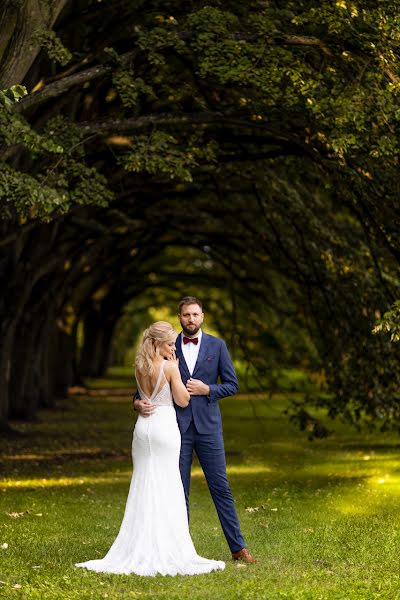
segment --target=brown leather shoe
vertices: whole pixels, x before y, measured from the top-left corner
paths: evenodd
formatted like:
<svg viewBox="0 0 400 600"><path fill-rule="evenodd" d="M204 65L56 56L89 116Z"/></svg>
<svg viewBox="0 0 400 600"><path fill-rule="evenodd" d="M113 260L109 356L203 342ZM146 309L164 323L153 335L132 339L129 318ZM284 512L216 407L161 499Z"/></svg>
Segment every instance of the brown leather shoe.
<svg viewBox="0 0 400 600"><path fill-rule="evenodd" d="M235 561L240 561L251 564L257 563L257 559L253 558L249 551L245 548L244 548L240 550L240 551L232 553L232 559Z"/></svg>

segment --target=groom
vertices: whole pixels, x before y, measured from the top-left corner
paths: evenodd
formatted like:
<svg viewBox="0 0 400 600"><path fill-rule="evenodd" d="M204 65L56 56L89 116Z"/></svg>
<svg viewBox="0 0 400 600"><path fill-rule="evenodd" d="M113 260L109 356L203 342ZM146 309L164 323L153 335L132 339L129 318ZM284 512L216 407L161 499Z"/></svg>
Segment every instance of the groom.
<svg viewBox="0 0 400 600"><path fill-rule="evenodd" d="M179 367L182 379L191 395L191 401L186 409L176 406L177 419L181 435L180 470L189 512L189 496L192 458L194 449L202 467L226 538L234 559L250 563L256 562L245 546L226 472L226 464L221 417L218 400L234 394L238 391L238 382L230 356L224 341L203 332L201 328L204 318L201 300L189 296L183 298L179 304L179 312L178 317L183 330L176 339L176 355L179 360ZM137 398L133 401L135 409L144 416L148 416L154 407L150 407L146 401Z"/></svg>

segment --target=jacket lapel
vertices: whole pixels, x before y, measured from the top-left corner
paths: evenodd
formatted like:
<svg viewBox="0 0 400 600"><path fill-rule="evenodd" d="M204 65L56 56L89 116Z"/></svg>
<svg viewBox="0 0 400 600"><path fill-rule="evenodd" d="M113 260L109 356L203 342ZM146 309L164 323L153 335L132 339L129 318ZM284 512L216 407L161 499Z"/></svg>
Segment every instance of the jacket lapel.
<svg viewBox="0 0 400 600"><path fill-rule="evenodd" d="M209 344L209 336L203 332L202 333L202 338L197 360L193 371L192 377L195 378L195 376L197 372L201 367L205 360L207 355Z"/></svg>
<svg viewBox="0 0 400 600"><path fill-rule="evenodd" d="M179 360L179 368L183 382L187 381L191 376L186 362L182 352L181 346L182 344L182 334L180 333L176 339L176 355Z"/></svg>

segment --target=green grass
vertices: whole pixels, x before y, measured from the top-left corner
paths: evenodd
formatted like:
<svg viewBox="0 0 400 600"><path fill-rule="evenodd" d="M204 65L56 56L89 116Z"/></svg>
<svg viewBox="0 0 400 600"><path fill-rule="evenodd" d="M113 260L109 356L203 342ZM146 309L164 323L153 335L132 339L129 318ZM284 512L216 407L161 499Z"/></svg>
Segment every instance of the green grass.
<svg viewBox="0 0 400 600"><path fill-rule="evenodd" d="M195 463L191 497L191 533L199 554L227 561L226 571L203 576L147 578L98 574L74 568L73 563L102 556L112 543L120 525L131 475L130 445L135 416L132 411L130 397L118 389L105 396L76 396L64 401L55 412L41 412L39 422L15 425L23 435L0 441L1 462L0 499L0 545L7 543L8 549L0 549L0 598L63 600L153 598L179 599L290 599L295 600L400 599L400 443L396 435L361 435L342 425L328 424L336 432L326 440L310 442L283 415L289 393L268 399L264 395L242 396L221 401L224 425L229 476L244 534L250 549L259 560L258 566L240 566L233 564L201 471ZM127 384L122 371L110 382L117 388ZM98 388L111 381L97 381Z"/></svg>

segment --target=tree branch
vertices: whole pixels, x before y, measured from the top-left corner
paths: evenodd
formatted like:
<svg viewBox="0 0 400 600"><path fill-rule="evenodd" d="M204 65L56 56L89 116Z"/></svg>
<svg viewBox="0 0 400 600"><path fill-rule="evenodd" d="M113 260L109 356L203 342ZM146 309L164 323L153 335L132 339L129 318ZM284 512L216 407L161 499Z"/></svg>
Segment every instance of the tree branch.
<svg viewBox="0 0 400 600"><path fill-rule="evenodd" d="M102 136L120 133L127 133L154 126L174 126L189 127L193 125L202 125L207 126L212 124L263 131L262 142L277 146L291 147L290 154L307 156L314 161L320 156L314 149L302 143L302 141L293 137L284 136L271 128L269 124L258 121L250 120L248 114L238 113L229 113L204 111L197 113L179 114L165 113L120 119L112 118L101 121L81 122L79 127L84 135L95 134ZM257 141L256 135L253 142Z"/></svg>
<svg viewBox="0 0 400 600"><path fill-rule="evenodd" d="M101 121L87 121L79 123L78 126L83 134L88 134L107 135L119 133L128 133L136 130L158 125L175 126L184 126L217 124L235 126L242 128L257 129L266 132L262 142L276 144L288 142L288 138L275 131L268 125L259 121L253 121L249 119L247 114L232 112L219 112L203 111L198 113L177 114L169 113L151 114L137 117L125 118L121 119L115 118L106 119Z"/></svg>
<svg viewBox="0 0 400 600"><path fill-rule="evenodd" d="M79 85L111 73L115 67L111 65L100 64L71 75L60 79L29 95L22 99L15 106L15 111L22 112L47 100L61 95L73 86ZM138 51L130 51L125 54L120 56L120 64L123 66L127 65L134 57Z"/></svg>
<svg viewBox="0 0 400 600"><path fill-rule="evenodd" d="M274 40L276 43L284 45L291 45L312 46L316 46L320 48L324 52L329 55L332 55L332 52L326 44L320 39L316 37L310 36L288 35L284 35L280 36L277 36Z"/></svg>

